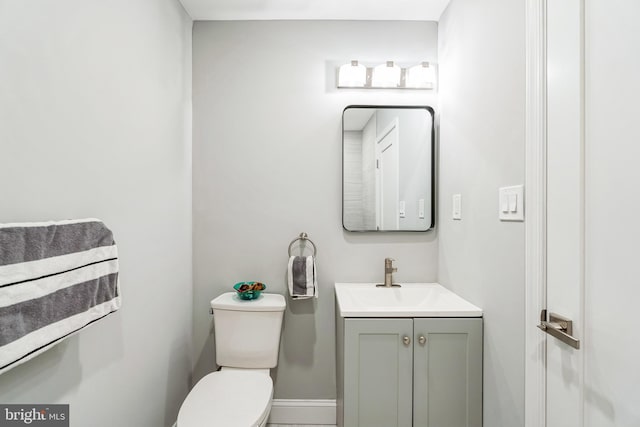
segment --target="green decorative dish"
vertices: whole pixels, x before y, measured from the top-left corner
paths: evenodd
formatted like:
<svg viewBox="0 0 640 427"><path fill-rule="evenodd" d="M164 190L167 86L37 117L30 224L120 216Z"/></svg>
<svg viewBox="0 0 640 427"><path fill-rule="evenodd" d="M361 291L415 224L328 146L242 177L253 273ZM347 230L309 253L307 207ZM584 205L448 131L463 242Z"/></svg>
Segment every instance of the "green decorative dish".
<svg viewBox="0 0 640 427"><path fill-rule="evenodd" d="M251 281L247 282L240 282L235 284L233 288L237 291L239 298L245 300L250 300L257 299L260 295L262 291L266 289L266 285L260 282Z"/></svg>

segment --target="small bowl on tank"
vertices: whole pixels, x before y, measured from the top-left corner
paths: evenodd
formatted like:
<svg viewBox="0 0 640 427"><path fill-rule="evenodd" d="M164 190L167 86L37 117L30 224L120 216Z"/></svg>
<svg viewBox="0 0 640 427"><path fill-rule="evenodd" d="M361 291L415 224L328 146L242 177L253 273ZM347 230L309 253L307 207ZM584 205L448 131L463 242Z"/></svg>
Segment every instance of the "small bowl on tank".
<svg viewBox="0 0 640 427"><path fill-rule="evenodd" d="M266 285L264 283L253 281L249 281L247 282L240 282L235 284L233 288L235 289L239 298L243 300L250 300L257 299L260 295L262 291L266 289Z"/></svg>

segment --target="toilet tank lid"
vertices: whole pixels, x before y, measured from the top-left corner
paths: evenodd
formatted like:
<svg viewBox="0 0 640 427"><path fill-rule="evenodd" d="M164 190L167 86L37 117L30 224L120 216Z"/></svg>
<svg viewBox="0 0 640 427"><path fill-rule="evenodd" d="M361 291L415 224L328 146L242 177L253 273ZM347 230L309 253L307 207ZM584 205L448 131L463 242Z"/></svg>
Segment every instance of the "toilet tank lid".
<svg viewBox="0 0 640 427"><path fill-rule="evenodd" d="M228 292L219 296L211 301L211 307L215 310L255 311L270 312L279 312L284 311L286 305L284 297L278 294L262 293L257 299L251 300L242 300L237 297L237 293L233 292Z"/></svg>

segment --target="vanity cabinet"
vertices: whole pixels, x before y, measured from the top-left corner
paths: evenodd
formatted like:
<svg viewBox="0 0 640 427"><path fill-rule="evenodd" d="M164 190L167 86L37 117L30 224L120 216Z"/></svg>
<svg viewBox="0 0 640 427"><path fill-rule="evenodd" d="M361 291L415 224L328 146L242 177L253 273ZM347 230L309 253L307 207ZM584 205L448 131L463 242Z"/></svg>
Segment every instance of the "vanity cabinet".
<svg viewBox="0 0 640 427"><path fill-rule="evenodd" d="M337 317L338 426L357 427L482 427L482 317L450 318L441 317L427 318L351 318Z"/></svg>

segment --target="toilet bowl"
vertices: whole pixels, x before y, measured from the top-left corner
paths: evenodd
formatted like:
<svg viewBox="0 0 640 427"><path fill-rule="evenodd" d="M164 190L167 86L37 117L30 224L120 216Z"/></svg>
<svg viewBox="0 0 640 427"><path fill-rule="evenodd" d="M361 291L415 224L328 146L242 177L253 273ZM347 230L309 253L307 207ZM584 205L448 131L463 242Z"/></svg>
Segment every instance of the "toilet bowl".
<svg viewBox="0 0 640 427"><path fill-rule="evenodd" d="M270 369L276 366L277 362L285 300L283 296L274 294L262 294L258 299L249 301L241 300L233 293L226 293L211 301L214 315L214 323L216 350L216 362L222 369L205 376L194 386L181 406L178 416L176 427L265 427L271 408L273 392L273 383L270 376Z"/></svg>
<svg viewBox="0 0 640 427"><path fill-rule="evenodd" d="M228 368L224 368L220 371L209 374L201 379L195 386L184 401L178 416L177 427L265 427L270 412L273 392L273 385L268 370L252 369L247 370Z"/></svg>

